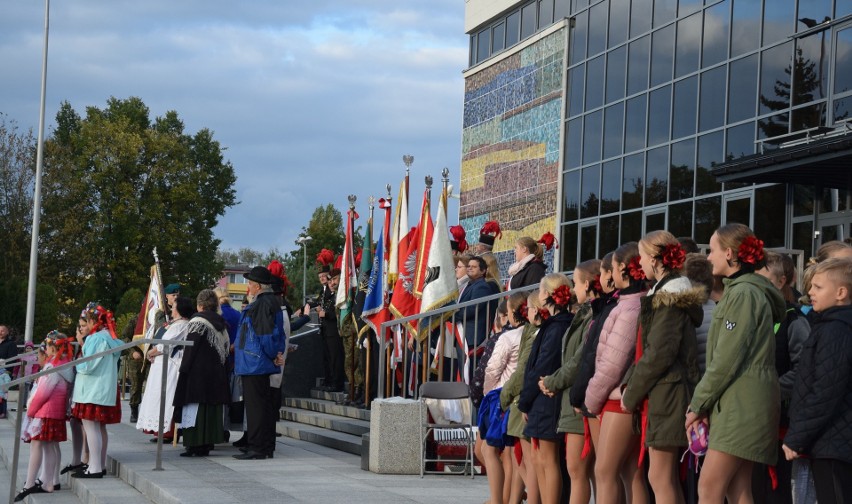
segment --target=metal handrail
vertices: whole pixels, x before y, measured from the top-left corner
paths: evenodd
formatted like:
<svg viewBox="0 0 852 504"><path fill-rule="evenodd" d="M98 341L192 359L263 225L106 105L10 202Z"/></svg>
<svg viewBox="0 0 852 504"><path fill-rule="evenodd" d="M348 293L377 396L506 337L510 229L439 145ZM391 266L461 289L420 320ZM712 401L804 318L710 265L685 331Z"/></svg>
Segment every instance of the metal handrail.
<svg viewBox="0 0 852 504"><path fill-rule="evenodd" d="M34 349L34 350L28 352L20 353L13 357L4 360L7 364L21 360L24 356L28 356L37 353L38 349Z"/></svg>
<svg viewBox="0 0 852 504"><path fill-rule="evenodd" d="M79 364L110 355L144 344L185 347L195 345L190 341L185 341L154 339L137 339L105 351L76 359L64 364L37 372L0 385L0 390L7 390L12 386L25 384L43 376L69 369ZM10 504L14 501L18 468L18 460L20 453L21 431L24 411L27 400L27 387L22 385L19 389L18 404L15 425L15 442L11 472L9 502ZM162 447L165 407L163 399L165 395L167 382L168 354L164 353L164 358L162 370L159 421L157 441L157 451L155 471L162 471Z"/></svg>
<svg viewBox="0 0 852 504"><path fill-rule="evenodd" d="M417 321L429 318L440 317L449 312L453 312L470 306L474 306L505 298L516 292L529 292L539 289L539 283L501 292L461 303L452 303L440 308L405 317L396 318L382 323L380 329L380 334L385 335L391 327L403 325L407 322ZM387 350L390 345L389 338L379 337L379 358L378 381L378 391L377 398L384 398L387 381ZM477 311L474 321L477 326L479 322ZM421 359L421 365L428 365L425 359ZM440 337L444 339L444 331L442 326ZM487 319L491 316L489 309ZM403 359L407 362L407 354ZM407 349L403 343L406 355ZM428 354L424 349L423 353Z"/></svg>

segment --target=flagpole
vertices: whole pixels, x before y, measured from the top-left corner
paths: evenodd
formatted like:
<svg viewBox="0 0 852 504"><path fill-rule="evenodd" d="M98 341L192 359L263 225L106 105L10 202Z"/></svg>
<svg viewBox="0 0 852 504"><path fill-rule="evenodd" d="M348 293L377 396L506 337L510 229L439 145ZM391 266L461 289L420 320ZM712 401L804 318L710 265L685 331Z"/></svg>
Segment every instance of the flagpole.
<svg viewBox="0 0 852 504"><path fill-rule="evenodd" d="M421 340L420 346L421 354L421 363L425 363L422 366L422 376L421 383L425 383L427 380L427 371L428 365L425 365L426 359L426 349L428 345L426 341L428 334ZM431 209L431 191L433 183L433 179L431 175L427 175L425 178L427 208Z"/></svg>
<svg viewBox="0 0 852 504"><path fill-rule="evenodd" d="M444 214L445 218L449 216L447 214L448 212L448 196L449 174L449 169L445 166L442 171L442 199L446 202L444 206Z"/></svg>

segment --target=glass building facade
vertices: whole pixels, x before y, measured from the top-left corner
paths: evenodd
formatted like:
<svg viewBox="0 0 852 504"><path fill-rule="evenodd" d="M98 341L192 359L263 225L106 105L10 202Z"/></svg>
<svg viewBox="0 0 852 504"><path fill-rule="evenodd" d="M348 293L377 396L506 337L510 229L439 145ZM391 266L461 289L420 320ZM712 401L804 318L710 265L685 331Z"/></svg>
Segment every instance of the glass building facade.
<svg viewBox="0 0 852 504"><path fill-rule="evenodd" d="M560 269L569 269L582 260L599 257L627 241L636 240L649 231L662 228L705 244L716 227L731 221L750 225L767 246L800 249L808 256L819 242L848 235L850 198L847 190L820 190L811 185L719 183L710 170L727 161L777 147L774 139L793 138L795 133L829 127L848 119L852 108L852 0L573 0L569 2L547 0L520 2L471 33L471 65L483 67L517 41L569 16L565 65L559 192L561 200L556 211L560 240ZM820 202L819 229L814 229L814 204ZM549 15L526 27L525 16Z"/></svg>

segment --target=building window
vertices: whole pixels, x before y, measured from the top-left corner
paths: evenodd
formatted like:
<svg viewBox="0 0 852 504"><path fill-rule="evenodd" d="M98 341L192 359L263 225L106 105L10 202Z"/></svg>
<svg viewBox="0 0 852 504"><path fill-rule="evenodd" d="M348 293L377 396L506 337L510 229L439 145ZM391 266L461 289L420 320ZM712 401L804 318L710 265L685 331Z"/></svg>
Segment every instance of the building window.
<svg viewBox="0 0 852 504"><path fill-rule="evenodd" d="M505 24L501 22L495 25L492 29L492 53L496 53L502 51L505 47Z"/></svg>
<svg viewBox="0 0 852 504"><path fill-rule="evenodd" d="M644 155L640 153L629 156L624 158L622 186L622 210L636 209L642 207L642 197L644 189Z"/></svg>
<svg viewBox="0 0 852 504"><path fill-rule="evenodd" d="M520 11L516 11L506 17L506 42L505 47L511 47L519 41L520 29Z"/></svg>
<svg viewBox="0 0 852 504"><path fill-rule="evenodd" d="M596 55L606 49L607 35L607 12L609 2L605 0L596 4L590 8L589 13L588 48L588 53L589 57Z"/></svg>
<svg viewBox="0 0 852 504"><path fill-rule="evenodd" d="M604 151L603 158L605 159L622 154L623 140L624 112L624 103L620 102L605 109L604 120Z"/></svg>
<svg viewBox="0 0 852 504"><path fill-rule="evenodd" d="M664 87L653 91L649 95L649 106L648 145L653 146L668 141L670 137L671 84Z"/></svg>
<svg viewBox="0 0 852 504"><path fill-rule="evenodd" d="M702 195L721 191L721 184L710 174L710 170L724 159L723 150L723 135L721 131L712 133L701 136L698 140L698 157L697 168L696 195ZM696 206L696 213L699 211Z"/></svg>
<svg viewBox="0 0 852 504"><path fill-rule="evenodd" d="M700 88L699 119L699 131L705 131L719 127L724 124L725 109L723 105L726 97L726 83L727 79L725 66L721 66L705 72L701 74Z"/></svg>
<svg viewBox="0 0 852 504"><path fill-rule="evenodd" d="M553 18L554 0L538 0L538 24L539 30L549 26L553 23Z"/></svg>
<svg viewBox="0 0 852 504"><path fill-rule="evenodd" d="M694 225L695 229L693 238L699 243L709 243L710 236L721 226L721 196L700 199L695 201Z"/></svg>
<svg viewBox="0 0 852 504"><path fill-rule="evenodd" d="M729 8L727 0L724 1L705 10L704 15L704 25L702 47L702 68L709 67L727 59L728 52Z"/></svg>
<svg viewBox="0 0 852 504"><path fill-rule="evenodd" d="M630 0L610 0L609 30L608 37L608 47L615 47L624 42L627 38L629 31Z"/></svg>
<svg viewBox="0 0 852 504"><path fill-rule="evenodd" d="M663 146L647 152L646 173L645 200L645 206L664 203L667 201L668 187L668 179L669 163L668 156L669 146Z"/></svg>
<svg viewBox="0 0 852 504"><path fill-rule="evenodd" d="M652 36L651 73L651 87L670 81L672 78L672 70L674 58L674 38L675 32L673 24L662 29L655 31Z"/></svg>
<svg viewBox="0 0 852 504"><path fill-rule="evenodd" d="M604 163L602 166L602 173L601 178L603 182L601 188L601 196L600 211L602 215L612 213L618 212L620 208L621 186L620 188L621 174L621 158Z"/></svg>
<svg viewBox="0 0 852 504"><path fill-rule="evenodd" d="M476 62L478 63L488 58L490 55L489 48L490 50L490 29L485 29L480 31L477 36L477 57Z"/></svg>
<svg viewBox="0 0 852 504"><path fill-rule="evenodd" d="M624 98L625 94L626 61L627 47L623 46L611 51L607 55L606 93L606 103L610 103L616 100Z"/></svg>
<svg viewBox="0 0 852 504"><path fill-rule="evenodd" d="M702 23L702 13L696 13L677 22L677 37L675 65L675 77L679 77L693 72L697 70L699 65L700 49L700 45L694 42L700 40Z"/></svg>
<svg viewBox="0 0 852 504"><path fill-rule="evenodd" d="M731 123L754 117L756 112L758 67L758 54L753 55L730 62L728 108L728 122Z"/></svg>
<svg viewBox="0 0 852 504"><path fill-rule="evenodd" d="M536 30L536 3L532 2L524 6L521 11L521 40L525 39L532 35Z"/></svg>
<svg viewBox="0 0 852 504"><path fill-rule="evenodd" d="M760 43L761 5L761 0L733 0L733 6L731 44L731 57L735 57L752 51L758 48Z"/></svg>
<svg viewBox="0 0 852 504"><path fill-rule="evenodd" d="M693 76L686 79L676 82L674 89L674 106L672 122L672 138L675 139L692 135L696 133L697 111L697 90L698 76Z"/></svg>
<svg viewBox="0 0 852 504"><path fill-rule="evenodd" d="M644 90L648 89L649 65L650 41L652 37L646 36L634 41L629 44L629 49L627 94L631 95Z"/></svg>
<svg viewBox="0 0 852 504"><path fill-rule="evenodd" d="M672 144L671 149L671 170L669 175L670 183L670 199L674 201L691 197L694 190L695 140L691 138Z"/></svg>

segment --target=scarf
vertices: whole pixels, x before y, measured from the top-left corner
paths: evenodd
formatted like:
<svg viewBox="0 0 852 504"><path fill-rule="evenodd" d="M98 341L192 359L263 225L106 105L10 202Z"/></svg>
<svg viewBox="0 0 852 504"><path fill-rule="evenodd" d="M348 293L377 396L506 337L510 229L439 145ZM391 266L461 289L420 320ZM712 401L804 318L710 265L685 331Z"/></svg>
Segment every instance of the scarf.
<svg viewBox="0 0 852 504"><path fill-rule="evenodd" d="M508 270L508 274L511 276L515 276L519 272L530 262L536 258L535 254L529 254L519 261L516 262L511 265Z"/></svg>
<svg viewBox="0 0 852 504"><path fill-rule="evenodd" d="M209 321L201 317L195 317L189 323L188 333L194 333L203 334L212 348L216 350L220 359L220 363L224 364L228 356L229 352L230 342L226 330L221 331L217 331Z"/></svg>

